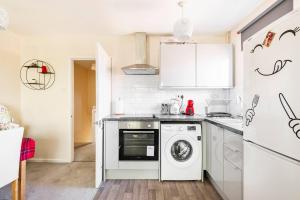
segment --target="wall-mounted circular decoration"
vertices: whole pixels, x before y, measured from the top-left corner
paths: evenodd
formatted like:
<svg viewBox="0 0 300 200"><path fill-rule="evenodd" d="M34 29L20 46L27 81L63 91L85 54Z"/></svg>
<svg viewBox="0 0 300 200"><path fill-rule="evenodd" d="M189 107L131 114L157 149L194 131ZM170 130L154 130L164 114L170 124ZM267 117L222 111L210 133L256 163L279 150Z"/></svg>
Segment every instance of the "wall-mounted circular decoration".
<svg viewBox="0 0 300 200"><path fill-rule="evenodd" d="M45 90L49 88L54 84L55 80L55 72L52 66L48 63L40 60L34 59L33 59L24 63L21 69L20 73L20 77L23 84L27 87L34 90Z"/></svg>

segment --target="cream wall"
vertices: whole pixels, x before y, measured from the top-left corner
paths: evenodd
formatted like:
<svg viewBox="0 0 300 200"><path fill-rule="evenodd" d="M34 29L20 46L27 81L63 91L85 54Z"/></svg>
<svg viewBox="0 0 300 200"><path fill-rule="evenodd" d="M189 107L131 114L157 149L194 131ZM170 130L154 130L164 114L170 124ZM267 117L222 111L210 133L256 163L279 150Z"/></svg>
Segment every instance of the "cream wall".
<svg viewBox="0 0 300 200"><path fill-rule="evenodd" d="M23 63L32 58L38 58L47 61L52 65L56 73L56 79L54 85L46 91L34 91L22 86L21 91L21 107L23 123L27 128L27 135L34 138L37 142L35 160L43 161L62 162L68 162L72 161L73 141L71 134L72 103L73 102L71 84L73 73L71 66L71 58L91 58L95 57L96 47L96 42L100 41L103 45L114 46L115 39L112 37L107 37L97 38L93 36L60 36L36 37L24 37L21 43L21 62Z"/></svg>
<svg viewBox="0 0 300 200"><path fill-rule="evenodd" d="M58 162L68 162L72 160L72 148L73 142L71 134L71 108L72 96L71 83L72 79L71 58L94 58L96 50L96 43L99 42L112 58L113 76L113 83L112 92L113 100L117 98L120 94L124 94L123 86L134 89L128 93L137 95L128 100L132 102L138 100L135 105L136 107L128 107L128 110L135 108L143 112L154 112L159 111L159 104L161 99L172 97L176 94L185 92L187 97L199 99L199 105L203 111L204 107L205 98L220 95L220 98L228 96L227 90L213 90L199 91L199 94L195 95L198 91L159 91L157 88L159 80L157 76L147 77L132 77L124 76L121 67L135 62L134 47L134 39L133 35L118 36L103 36L99 37L91 35L76 35L70 36L24 37L21 42L21 64L32 58L37 58L48 62L53 66L56 73L56 80L53 86L45 91L34 91L22 86L21 91L21 106L23 123L27 126L27 134L37 140L37 148L35 160ZM155 66L159 65L159 48L160 36L150 36L149 41L149 63ZM227 35L218 35L214 36L204 36L194 37L195 41L202 42L224 43L228 42ZM149 101L149 90L152 94L159 93L160 97L148 107L144 105Z"/></svg>
<svg viewBox="0 0 300 200"><path fill-rule="evenodd" d="M0 103L8 107L16 122L21 122L20 119L20 82L19 71L21 67L20 64L20 38L15 34L11 32L7 31L0 31Z"/></svg>

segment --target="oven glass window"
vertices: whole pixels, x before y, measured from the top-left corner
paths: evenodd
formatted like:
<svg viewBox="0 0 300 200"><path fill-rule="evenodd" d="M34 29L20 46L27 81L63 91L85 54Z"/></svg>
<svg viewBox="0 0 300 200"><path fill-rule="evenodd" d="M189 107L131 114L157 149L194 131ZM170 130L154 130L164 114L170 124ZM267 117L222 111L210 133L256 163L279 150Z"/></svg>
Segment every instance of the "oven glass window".
<svg viewBox="0 0 300 200"><path fill-rule="evenodd" d="M173 157L176 161L182 162L186 161L192 156L193 150L192 146L191 145L188 141L184 140L178 140L180 141L176 141L171 147L171 153Z"/></svg>
<svg viewBox="0 0 300 200"><path fill-rule="evenodd" d="M152 153L151 149L153 149L155 145L155 139L154 134L144 134L140 133L138 134L124 133L123 141L124 143L123 155L126 157L135 157L154 156L154 153Z"/></svg>

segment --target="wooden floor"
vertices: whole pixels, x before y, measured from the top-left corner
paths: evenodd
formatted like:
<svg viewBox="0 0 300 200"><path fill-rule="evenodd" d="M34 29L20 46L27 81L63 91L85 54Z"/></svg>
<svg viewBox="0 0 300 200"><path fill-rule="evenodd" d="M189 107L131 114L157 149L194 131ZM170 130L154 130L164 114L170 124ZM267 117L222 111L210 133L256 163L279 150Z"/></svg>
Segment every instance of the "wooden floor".
<svg viewBox="0 0 300 200"><path fill-rule="evenodd" d="M109 180L104 183L103 187L99 190L94 199L95 200L222 200L222 198L220 197L212 186L210 182L188 181L177 182L169 181L165 182L161 182L154 180Z"/></svg>

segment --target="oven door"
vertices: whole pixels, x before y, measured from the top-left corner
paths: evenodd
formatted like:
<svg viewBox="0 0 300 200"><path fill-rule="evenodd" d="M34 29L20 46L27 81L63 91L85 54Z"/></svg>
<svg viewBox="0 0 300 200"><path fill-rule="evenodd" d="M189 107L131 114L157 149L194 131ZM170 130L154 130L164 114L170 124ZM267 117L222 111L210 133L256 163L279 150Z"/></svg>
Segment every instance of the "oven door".
<svg viewBox="0 0 300 200"><path fill-rule="evenodd" d="M146 130L136 129L132 130L120 129L119 132L119 159L120 161L139 160L158 160L158 130L154 130L144 129Z"/></svg>

